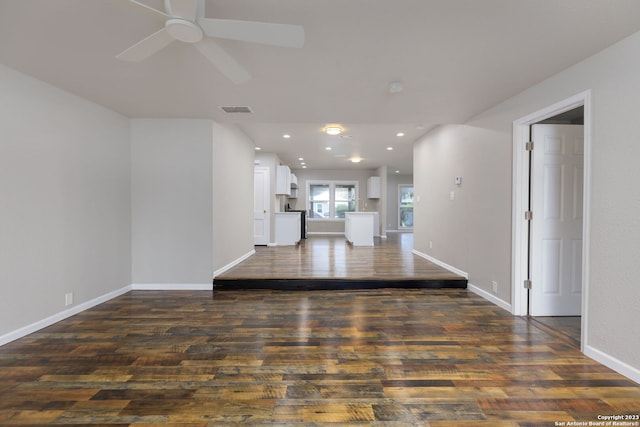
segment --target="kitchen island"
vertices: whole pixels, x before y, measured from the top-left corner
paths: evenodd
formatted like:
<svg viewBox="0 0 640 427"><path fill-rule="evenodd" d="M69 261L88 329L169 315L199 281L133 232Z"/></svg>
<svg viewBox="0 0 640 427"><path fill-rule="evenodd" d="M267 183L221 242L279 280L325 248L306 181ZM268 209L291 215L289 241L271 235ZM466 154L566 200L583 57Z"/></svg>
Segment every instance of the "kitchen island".
<svg viewBox="0 0 640 427"><path fill-rule="evenodd" d="M296 245L300 241L301 235L301 212L275 212L275 244L278 246Z"/></svg>
<svg viewBox="0 0 640 427"><path fill-rule="evenodd" d="M347 212L345 215L345 239L355 246L373 246L374 244L373 238L374 234L375 217L377 216L377 212Z"/></svg>

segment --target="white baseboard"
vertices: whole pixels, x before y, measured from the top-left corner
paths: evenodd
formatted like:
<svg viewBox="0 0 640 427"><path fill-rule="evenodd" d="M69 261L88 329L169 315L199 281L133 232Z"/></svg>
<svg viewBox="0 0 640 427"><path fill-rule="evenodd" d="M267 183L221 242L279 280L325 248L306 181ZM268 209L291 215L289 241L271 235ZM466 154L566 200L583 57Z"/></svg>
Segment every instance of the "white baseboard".
<svg viewBox="0 0 640 427"><path fill-rule="evenodd" d="M412 253L425 259L437 265L458 275L468 279L468 273L458 269L439 260L429 255L423 253L414 249L413 248Z"/></svg>
<svg viewBox="0 0 640 427"><path fill-rule="evenodd" d="M215 271L214 270L213 276L214 278L219 275L230 269L248 258L256 253L255 249L252 249L252 250L228 264L219 269Z"/></svg>
<svg viewBox="0 0 640 427"><path fill-rule="evenodd" d="M640 384L640 369L639 369L628 364L589 345L584 345L584 354L589 357L617 372Z"/></svg>
<svg viewBox="0 0 640 427"><path fill-rule="evenodd" d="M315 235L319 236L323 235L338 236L344 236L344 232L307 232L307 235Z"/></svg>
<svg viewBox="0 0 640 427"><path fill-rule="evenodd" d="M4 335L0 336L0 346L4 345L42 329L102 303L124 294L132 289L131 284L122 288L77 305L41 320L8 333Z"/></svg>
<svg viewBox="0 0 640 427"><path fill-rule="evenodd" d="M474 293L489 301L498 306L506 310L510 313L512 313L512 308L511 304L507 303L496 296L470 283L467 284L469 290Z"/></svg>
<svg viewBox="0 0 640 427"><path fill-rule="evenodd" d="M159 291L188 290L212 290L213 288L212 283L204 284L174 284L171 283L167 284L132 284L131 287L132 290L146 290Z"/></svg>

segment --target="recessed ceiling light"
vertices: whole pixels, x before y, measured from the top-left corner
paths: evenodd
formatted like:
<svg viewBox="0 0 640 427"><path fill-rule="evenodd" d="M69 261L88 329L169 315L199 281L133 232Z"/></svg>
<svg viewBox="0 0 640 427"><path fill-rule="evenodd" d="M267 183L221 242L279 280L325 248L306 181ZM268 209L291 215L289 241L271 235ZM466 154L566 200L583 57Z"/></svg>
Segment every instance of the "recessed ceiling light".
<svg viewBox="0 0 640 427"><path fill-rule="evenodd" d="M387 147L388 152L389 151L392 151L393 149L393 147Z"/></svg>
<svg viewBox="0 0 640 427"><path fill-rule="evenodd" d="M353 163L358 163L362 161L363 160L359 157L353 157L349 160Z"/></svg>
<svg viewBox="0 0 640 427"><path fill-rule="evenodd" d="M330 147L326 147L325 150L330 151L333 149Z"/></svg>
<svg viewBox="0 0 640 427"><path fill-rule="evenodd" d="M401 137L405 136L405 133L401 132L398 132L396 135L396 136Z"/></svg>
<svg viewBox="0 0 640 427"><path fill-rule="evenodd" d="M255 151L256 149L257 151L262 149L260 148L262 147L255 147Z"/></svg>
<svg viewBox="0 0 640 427"><path fill-rule="evenodd" d="M398 174L401 172L398 170L396 170L395 173Z"/></svg>
<svg viewBox="0 0 640 427"><path fill-rule="evenodd" d="M307 164L304 162L299 163L302 165L303 165Z"/></svg>
<svg viewBox="0 0 640 427"><path fill-rule="evenodd" d="M303 169L306 169L308 167L306 166L302 166Z"/></svg>
<svg viewBox="0 0 640 427"><path fill-rule="evenodd" d="M287 139L291 138L291 135L289 134L285 134L284 133L283 138Z"/></svg>
<svg viewBox="0 0 640 427"><path fill-rule="evenodd" d="M303 161L305 159L303 157L299 157L298 159L299 161Z"/></svg>
<svg viewBox="0 0 640 427"><path fill-rule="evenodd" d="M341 126L336 124L332 124L325 126L326 127L322 130L326 133L333 136L340 135L344 130L345 129Z"/></svg>

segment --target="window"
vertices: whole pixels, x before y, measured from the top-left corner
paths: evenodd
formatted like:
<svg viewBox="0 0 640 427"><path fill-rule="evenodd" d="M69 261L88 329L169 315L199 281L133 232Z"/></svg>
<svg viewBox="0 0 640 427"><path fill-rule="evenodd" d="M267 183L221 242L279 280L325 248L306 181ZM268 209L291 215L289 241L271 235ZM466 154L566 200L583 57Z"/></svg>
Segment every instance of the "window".
<svg viewBox="0 0 640 427"><path fill-rule="evenodd" d="M309 195L308 206L309 211L308 216L315 219L343 219L345 216L345 212L353 212L357 211L357 182L309 181L307 194Z"/></svg>
<svg viewBox="0 0 640 427"><path fill-rule="evenodd" d="M412 185L399 185L399 223L398 225L400 229L408 229L413 228L413 202L414 194Z"/></svg>

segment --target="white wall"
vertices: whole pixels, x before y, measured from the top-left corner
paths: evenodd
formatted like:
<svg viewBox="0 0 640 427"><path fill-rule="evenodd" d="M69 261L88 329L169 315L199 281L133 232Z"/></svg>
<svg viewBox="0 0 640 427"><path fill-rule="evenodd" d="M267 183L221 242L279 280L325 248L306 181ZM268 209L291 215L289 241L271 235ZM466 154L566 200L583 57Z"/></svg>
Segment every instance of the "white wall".
<svg viewBox="0 0 640 427"><path fill-rule="evenodd" d="M213 130L213 266L216 271L249 254L254 250L253 222L254 148L253 142L235 126L214 123Z"/></svg>
<svg viewBox="0 0 640 427"><path fill-rule="evenodd" d="M416 206L415 246L418 251L430 254L447 263L468 272L471 283L490 293L490 279L500 282L498 297L507 304L511 303L510 281L511 263L511 170L513 121L586 90L591 90L592 114L591 122L592 136L590 207L590 245L587 249L591 261L587 267L589 284L586 306L587 330L585 352L636 379L640 377L640 334L633 332L640 318L640 287L636 282L640 274L640 197L640 170L637 165L640 154L638 113L640 109L640 32L479 115L463 125L442 126L429 133L414 146L414 184L421 201ZM463 185L456 190L453 180L454 175L463 175ZM451 190L456 191L456 199L450 202L448 195ZM435 244L432 251L428 245L430 239Z"/></svg>
<svg viewBox="0 0 640 427"><path fill-rule="evenodd" d="M213 277L213 227L212 223L213 197L212 172L212 141L213 121L200 119L132 119L131 124L132 193L132 279L134 284L210 284Z"/></svg>
<svg viewBox="0 0 640 427"><path fill-rule="evenodd" d="M131 281L131 261L129 122L126 118L104 108L0 65L0 227L0 335L25 327L78 305L129 285ZM65 307L65 293L73 292L74 305Z"/></svg>

